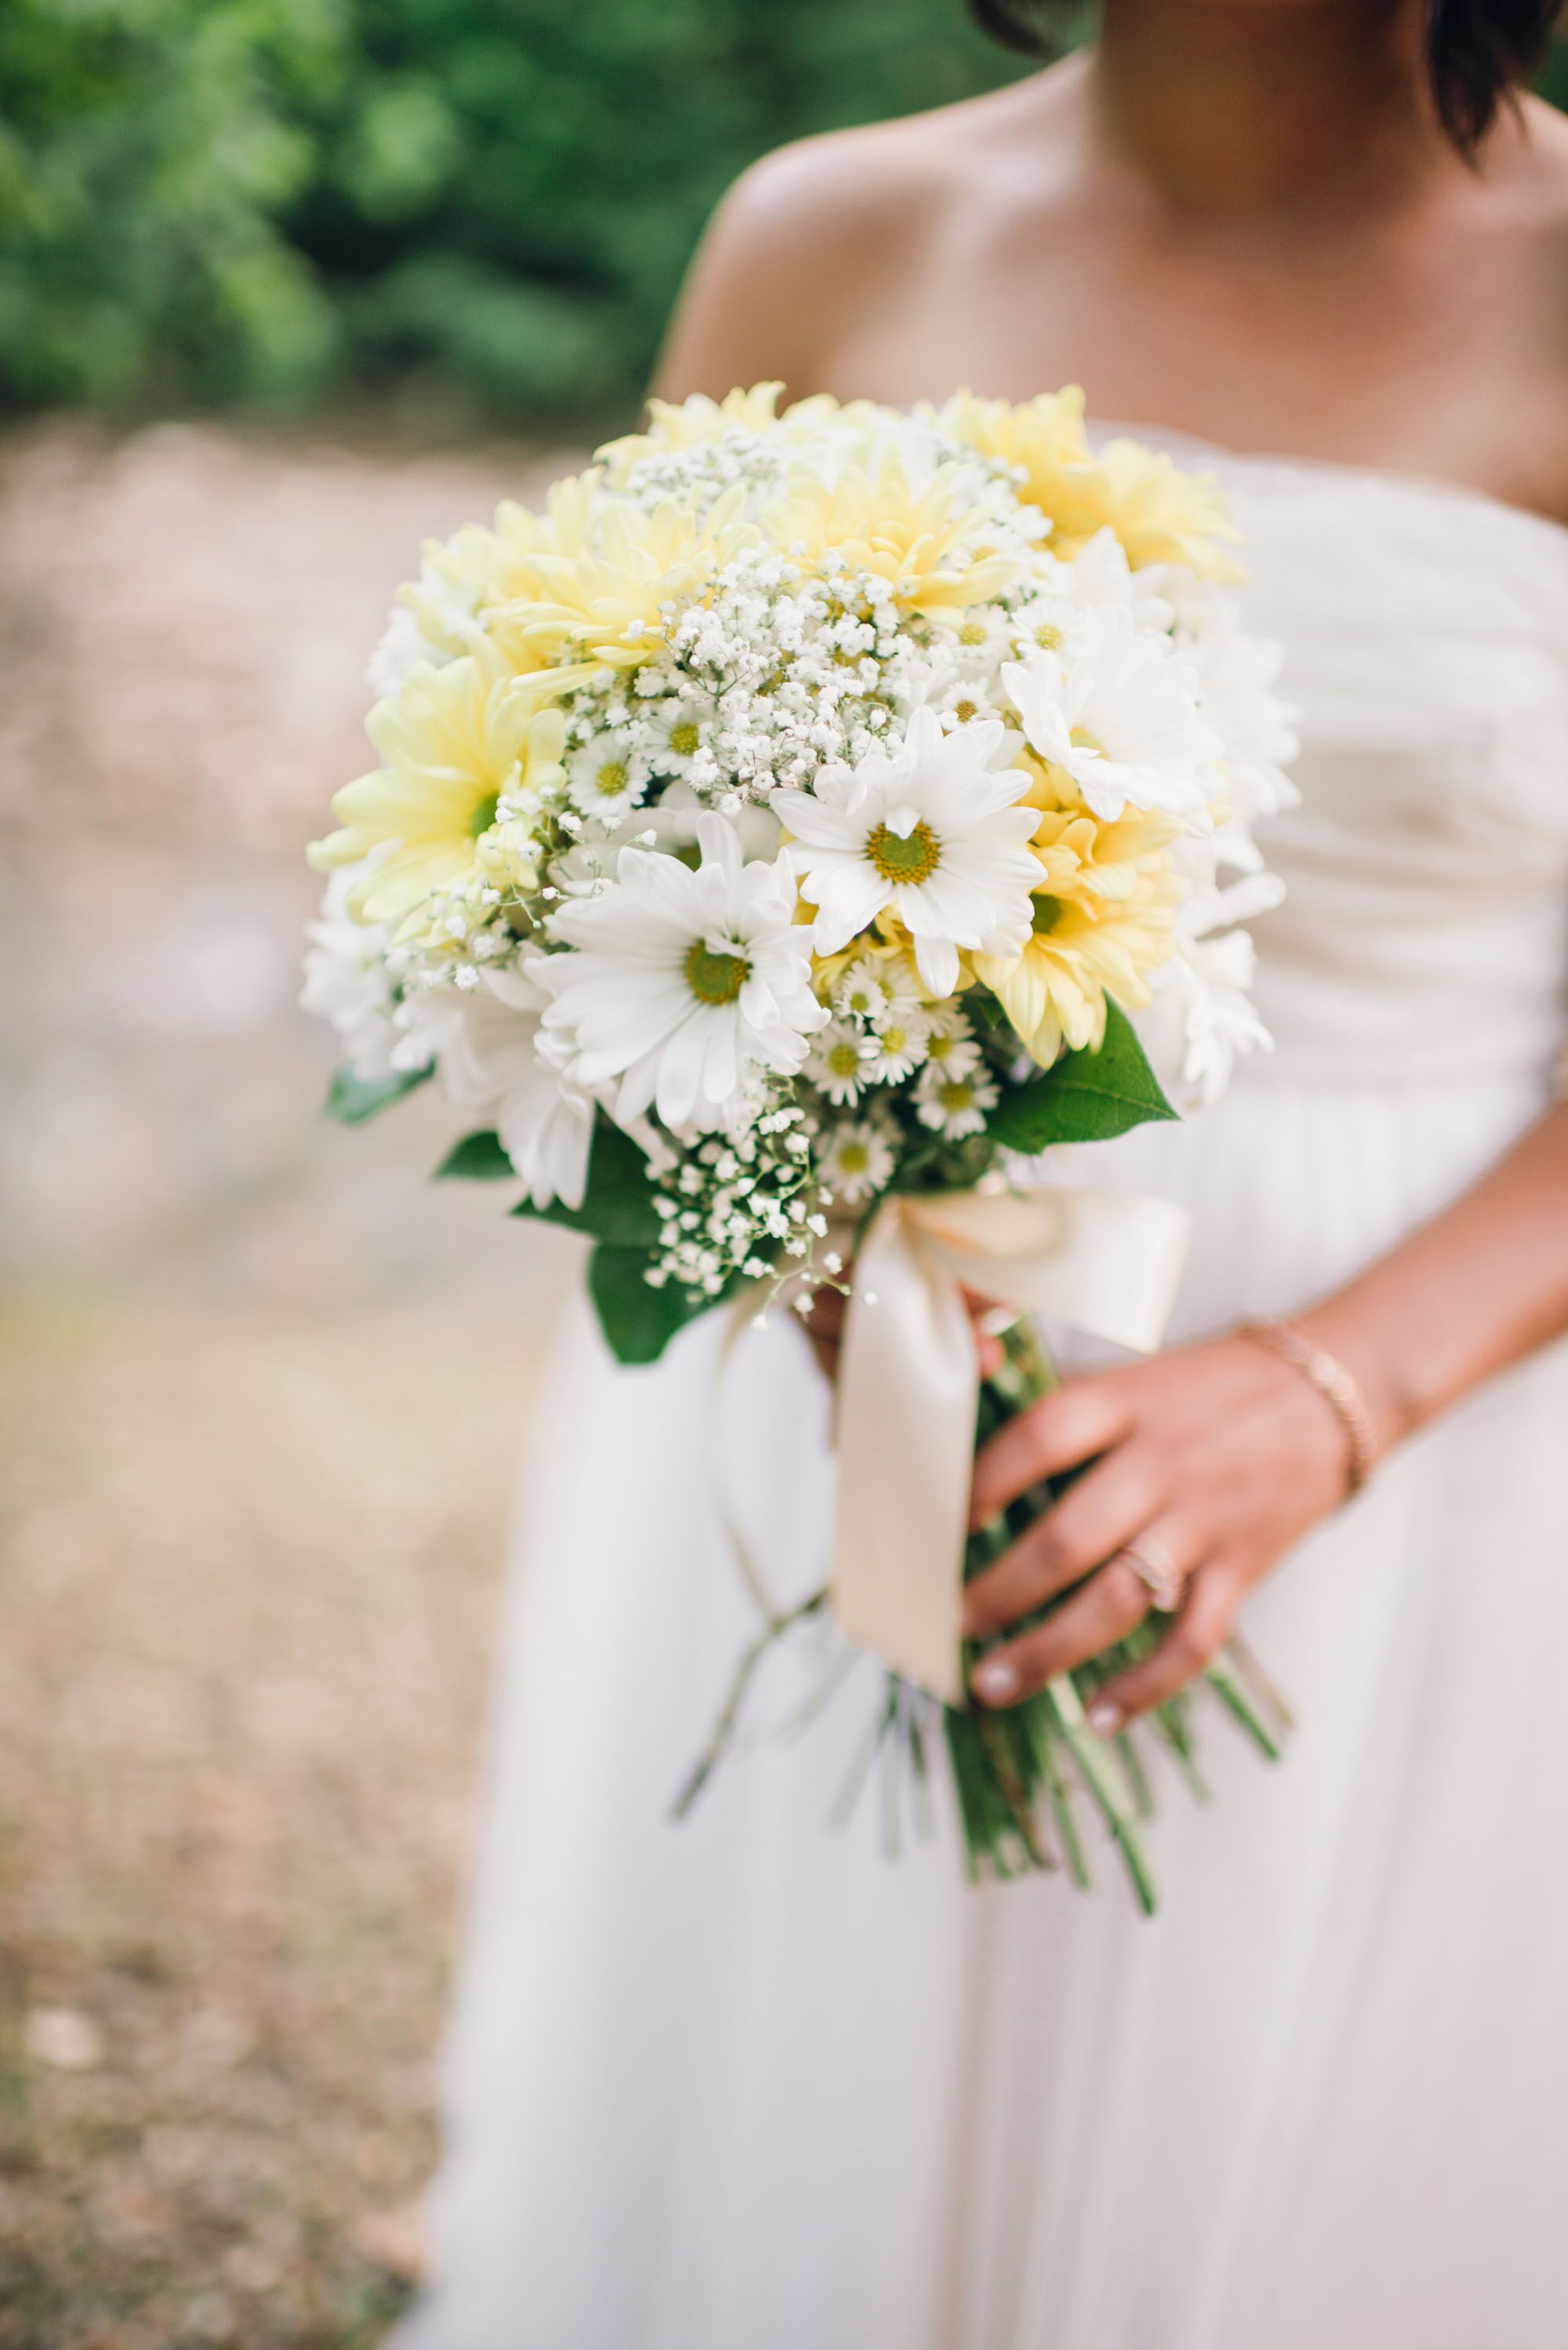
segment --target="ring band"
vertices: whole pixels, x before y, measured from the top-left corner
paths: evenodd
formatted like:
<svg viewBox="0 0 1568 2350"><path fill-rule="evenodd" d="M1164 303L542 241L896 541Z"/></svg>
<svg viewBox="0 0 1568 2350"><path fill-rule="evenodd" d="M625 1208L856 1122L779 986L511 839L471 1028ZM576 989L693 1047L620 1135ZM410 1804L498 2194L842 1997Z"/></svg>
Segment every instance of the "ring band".
<svg viewBox="0 0 1568 2350"><path fill-rule="evenodd" d="M1153 1607L1162 1613L1174 1613L1180 1602L1187 1578L1168 1550L1156 1538L1147 1534L1126 1544L1116 1555L1132 1568L1149 1593Z"/></svg>

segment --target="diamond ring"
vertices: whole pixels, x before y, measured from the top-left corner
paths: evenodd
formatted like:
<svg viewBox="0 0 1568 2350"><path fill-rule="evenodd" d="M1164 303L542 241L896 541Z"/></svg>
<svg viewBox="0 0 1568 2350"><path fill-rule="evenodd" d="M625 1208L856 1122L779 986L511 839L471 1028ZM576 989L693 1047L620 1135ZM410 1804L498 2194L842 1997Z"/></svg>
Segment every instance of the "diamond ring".
<svg viewBox="0 0 1568 2350"><path fill-rule="evenodd" d="M1179 1605L1186 1577L1168 1550L1156 1538L1147 1534L1126 1544L1116 1555L1132 1568L1149 1593L1153 1607L1160 1612L1172 1614Z"/></svg>

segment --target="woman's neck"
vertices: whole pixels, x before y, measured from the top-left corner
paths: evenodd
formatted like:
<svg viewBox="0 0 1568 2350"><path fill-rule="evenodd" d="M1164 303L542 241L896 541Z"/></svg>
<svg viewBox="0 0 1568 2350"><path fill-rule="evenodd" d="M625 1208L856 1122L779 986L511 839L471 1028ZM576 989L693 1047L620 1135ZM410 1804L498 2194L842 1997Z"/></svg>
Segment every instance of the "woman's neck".
<svg viewBox="0 0 1568 2350"><path fill-rule="evenodd" d="M1422 0L1104 0L1101 36L1087 67L1093 136L1109 165L1132 172L1166 207L1184 213L1238 213L1400 199L1458 167L1432 107L1424 67Z"/></svg>

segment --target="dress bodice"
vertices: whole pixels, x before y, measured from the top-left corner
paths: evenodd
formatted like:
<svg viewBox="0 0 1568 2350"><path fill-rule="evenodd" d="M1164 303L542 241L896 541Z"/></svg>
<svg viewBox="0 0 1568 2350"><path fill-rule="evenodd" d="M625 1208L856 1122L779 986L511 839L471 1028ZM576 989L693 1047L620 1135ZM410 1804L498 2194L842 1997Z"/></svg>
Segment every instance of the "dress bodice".
<svg viewBox="0 0 1568 2350"><path fill-rule="evenodd" d="M1277 1047L1256 1075L1376 1082L1449 1077L1552 1065L1568 1037L1568 529L1468 489L1332 464L1231 456L1158 436L1172 454L1218 473L1244 536L1247 623L1284 646L1281 690L1302 713L1301 806L1259 828L1262 846L1288 889L1282 906L1256 922L1259 1004Z"/></svg>

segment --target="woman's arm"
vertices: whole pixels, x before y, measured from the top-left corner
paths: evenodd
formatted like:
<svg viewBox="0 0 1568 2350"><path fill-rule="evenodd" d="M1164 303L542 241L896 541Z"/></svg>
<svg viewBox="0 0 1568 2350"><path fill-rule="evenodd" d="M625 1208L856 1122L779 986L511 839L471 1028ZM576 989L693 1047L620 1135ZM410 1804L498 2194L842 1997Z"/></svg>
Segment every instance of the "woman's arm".
<svg viewBox="0 0 1568 2350"><path fill-rule="evenodd" d="M1140 1535L1163 1548L1188 1579L1183 1605L1162 1647L1101 1694L1095 1726L1107 1730L1167 1698L1197 1675L1224 1642L1244 1594L1346 1495L1348 1437L1333 1409L1300 1371L1237 1332L1125 1367L1074 1379L993 1438L976 1464L972 1521L981 1524L1039 1478L1095 1461L1054 1510L966 1589L966 1629L971 1638L994 1638L1059 1592L1082 1586L1045 1623L991 1652L975 1671L976 1692L990 1705L1009 1704L1127 1634L1148 1609L1148 1589L1117 1552ZM1464 1198L1300 1318L1310 1334L1348 1368L1363 1388L1384 1451L1423 1427L1487 1378L1568 1330L1568 1102L1554 1107Z"/></svg>

